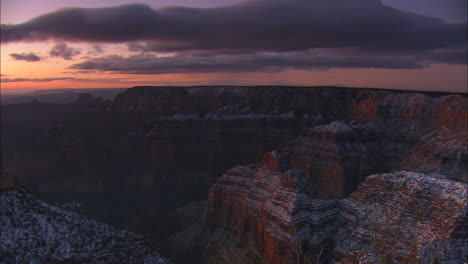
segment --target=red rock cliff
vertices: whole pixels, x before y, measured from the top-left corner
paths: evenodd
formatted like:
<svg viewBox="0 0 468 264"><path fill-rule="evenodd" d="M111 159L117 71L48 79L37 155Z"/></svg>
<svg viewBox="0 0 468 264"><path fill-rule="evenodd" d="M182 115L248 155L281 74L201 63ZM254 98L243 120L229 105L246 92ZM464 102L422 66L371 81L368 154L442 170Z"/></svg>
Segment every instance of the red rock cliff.
<svg viewBox="0 0 468 264"><path fill-rule="evenodd" d="M225 172L211 188L206 214L206 221L235 231L246 245L254 245L268 261L274 264L300 260L309 263L327 263L333 259L339 263L376 263L382 261L389 263L461 263L466 260L468 254L464 246L468 241L466 236L467 184L467 126L466 97L453 95L436 98L415 94L361 93L363 97L352 100L346 116L352 120L334 121L327 125L304 128L300 136L279 147L276 151L265 154L263 162L257 164L237 166Z"/></svg>

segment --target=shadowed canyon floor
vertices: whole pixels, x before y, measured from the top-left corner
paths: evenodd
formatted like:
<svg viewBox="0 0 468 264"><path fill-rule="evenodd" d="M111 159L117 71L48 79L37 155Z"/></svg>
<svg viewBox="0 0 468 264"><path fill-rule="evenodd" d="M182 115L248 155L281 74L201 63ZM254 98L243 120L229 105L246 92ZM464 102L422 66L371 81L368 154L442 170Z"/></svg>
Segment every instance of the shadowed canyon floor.
<svg viewBox="0 0 468 264"><path fill-rule="evenodd" d="M81 95L77 101L66 104L44 103L39 102L1 105L3 166L17 177L17 182L47 201L65 203L77 201L83 205L83 213L115 226L145 234L161 254L177 263L461 263L468 261L466 220L467 206L467 95L459 94L325 87L134 87L121 93L112 101Z"/></svg>

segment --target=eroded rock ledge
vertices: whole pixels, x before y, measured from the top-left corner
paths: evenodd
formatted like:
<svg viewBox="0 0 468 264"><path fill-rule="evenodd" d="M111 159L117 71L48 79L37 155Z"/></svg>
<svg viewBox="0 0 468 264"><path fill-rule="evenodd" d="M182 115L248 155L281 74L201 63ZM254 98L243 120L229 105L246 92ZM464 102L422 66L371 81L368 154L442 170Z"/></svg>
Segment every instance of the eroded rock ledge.
<svg viewBox="0 0 468 264"><path fill-rule="evenodd" d="M103 263L133 263L156 264L169 264L170 262L163 258L152 249L145 240L143 236L115 228L108 225L63 208L51 205L37 198L19 186L14 190L6 191L0 195L0 221L1 225L0 246L0 255L3 263L91 263L96 264Z"/></svg>
<svg viewBox="0 0 468 264"><path fill-rule="evenodd" d="M276 264L307 259L307 263L463 263L468 257L466 232L467 192L465 165L461 161L466 159L466 133L456 132L453 128L439 127L418 139L414 148L408 140L399 141L394 138L370 137L375 131L374 124L358 125L340 121L335 121L327 125L303 129L301 136L280 147L275 151L265 154L262 162L257 164L237 166L227 171L212 187L206 212L206 221L234 231L240 236L244 244L255 247L270 262ZM385 158L397 154L401 155L398 160Z"/></svg>

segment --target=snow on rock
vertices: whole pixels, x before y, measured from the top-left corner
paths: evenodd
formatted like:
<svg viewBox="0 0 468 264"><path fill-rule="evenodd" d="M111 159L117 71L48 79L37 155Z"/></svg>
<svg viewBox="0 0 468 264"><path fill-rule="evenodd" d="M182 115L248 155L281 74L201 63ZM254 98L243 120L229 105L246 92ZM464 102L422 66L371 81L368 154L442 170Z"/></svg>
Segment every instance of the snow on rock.
<svg viewBox="0 0 468 264"><path fill-rule="evenodd" d="M467 186L463 178L463 161L466 157L462 149L466 144L466 134L450 131L443 135L437 130L420 139L421 145L436 141L431 152L415 146L408 154L407 142L383 138L383 144L372 138L373 126L350 125L342 121L335 121L331 124L304 129L301 136L283 145L275 151L266 153L261 163L234 167L221 176L211 189L205 217L208 223L213 223L237 232L246 246L254 245L268 261L274 264L302 261L307 263L321 254L320 263L354 264L359 263L437 263L462 264L468 258L466 225L467 199ZM400 162L394 162L397 155L409 157ZM383 169L393 173L374 173ZM433 140L440 135L444 140ZM442 158L436 153L445 153ZM380 148L384 144L390 147Z"/></svg>
<svg viewBox="0 0 468 264"><path fill-rule="evenodd" d="M369 175L354 193L340 202L339 227L336 239L337 243L336 249L341 255L356 256L357 263L375 262L381 260L391 263L432 263L437 259L439 263L461 263L468 258L467 239L466 234L456 234L465 227L467 204L467 184L439 178L434 178L424 174L411 172L396 172L388 174Z"/></svg>
<svg viewBox="0 0 468 264"><path fill-rule="evenodd" d="M75 212L65 210L61 208L47 204L21 188L16 190L3 193L0 197L0 218L1 222L0 249L1 263L97 263L131 263L154 264L169 264L169 262L161 257L148 246L142 236L114 228L110 226L83 216Z"/></svg>

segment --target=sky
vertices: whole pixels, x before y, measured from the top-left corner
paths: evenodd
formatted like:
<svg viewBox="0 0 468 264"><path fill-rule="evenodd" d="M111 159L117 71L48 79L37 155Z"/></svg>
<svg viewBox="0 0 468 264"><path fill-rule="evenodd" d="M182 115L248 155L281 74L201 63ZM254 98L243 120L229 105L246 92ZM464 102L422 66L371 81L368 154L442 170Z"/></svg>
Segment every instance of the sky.
<svg viewBox="0 0 468 264"><path fill-rule="evenodd" d="M129 87L139 85L323 85L467 92L467 0L257 0L142 0L137 2L122 0L1 0L1 93L57 88Z"/></svg>

